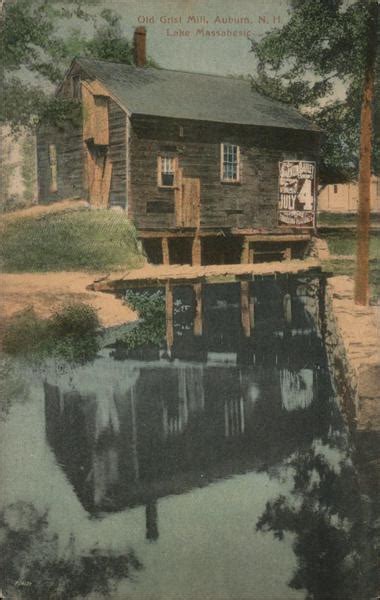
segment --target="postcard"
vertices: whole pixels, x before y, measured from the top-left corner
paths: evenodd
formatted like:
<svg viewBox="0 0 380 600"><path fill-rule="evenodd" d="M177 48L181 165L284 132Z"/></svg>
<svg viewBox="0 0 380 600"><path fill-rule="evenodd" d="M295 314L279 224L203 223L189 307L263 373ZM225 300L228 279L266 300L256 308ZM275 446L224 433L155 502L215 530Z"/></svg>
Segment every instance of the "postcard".
<svg viewBox="0 0 380 600"><path fill-rule="evenodd" d="M380 485L380 300L380 10L376 1L240 0L1 0L0 213L1 316L0 339L0 599L14 600L373 600L379 597Z"/></svg>

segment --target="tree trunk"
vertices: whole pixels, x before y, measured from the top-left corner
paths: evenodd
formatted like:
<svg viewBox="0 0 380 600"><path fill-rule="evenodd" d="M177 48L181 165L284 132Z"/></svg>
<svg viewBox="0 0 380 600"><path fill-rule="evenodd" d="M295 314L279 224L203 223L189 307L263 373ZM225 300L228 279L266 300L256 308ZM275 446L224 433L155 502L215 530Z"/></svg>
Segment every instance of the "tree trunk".
<svg viewBox="0 0 380 600"><path fill-rule="evenodd" d="M364 305L368 304L369 286L369 236L370 214L370 192L372 145L372 131L374 88L377 26L378 18L378 6L376 0L367 0L369 14L368 25L367 52L364 79L361 113L360 145L359 180L359 198L357 228L357 251L354 298L356 304Z"/></svg>

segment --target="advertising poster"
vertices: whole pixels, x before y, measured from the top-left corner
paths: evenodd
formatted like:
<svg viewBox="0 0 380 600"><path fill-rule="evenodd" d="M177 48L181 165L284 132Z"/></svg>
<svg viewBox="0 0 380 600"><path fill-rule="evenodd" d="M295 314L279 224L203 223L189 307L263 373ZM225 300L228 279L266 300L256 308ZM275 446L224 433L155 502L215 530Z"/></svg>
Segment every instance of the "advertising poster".
<svg viewBox="0 0 380 600"><path fill-rule="evenodd" d="M284 161L279 163L279 224L288 225L294 225L310 227L314 227L316 206L316 163L308 161Z"/></svg>
<svg viewBox="0 0 380 600"><path fill-rule="evenodd" d="M380 37L379 2L369 0L0 0L0 600L380 600Z"/></svg>

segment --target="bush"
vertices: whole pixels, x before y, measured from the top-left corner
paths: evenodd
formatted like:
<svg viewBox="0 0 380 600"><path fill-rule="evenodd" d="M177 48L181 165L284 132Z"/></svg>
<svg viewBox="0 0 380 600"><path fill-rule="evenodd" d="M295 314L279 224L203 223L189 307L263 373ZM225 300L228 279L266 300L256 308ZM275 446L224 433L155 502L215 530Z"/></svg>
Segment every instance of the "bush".
<svg viewBox="0 0 380 600"><path fill-rule="evenodd" d="M158 345L165 339L166 327L165 299L163 292L159 290L153 293L147 292L136 292L129 290L125 297L126 301L133 309L137 311L141 320L137 327L126 334L122 341L126 344L128 348L134 349L143 346Z"/></svg>
<svg viewBox="0 0 380 600"><path fill-rule="evenodd" d="M33 359L42 359L51 356L73 363L82 363L95 358L99 348L97 333L100 323L95 309L83 303L71 303L64 306L61 310L56 312L48 319L40 319L31 307L15 316L11 323L6 327L3 342L3 346L6 353L16 356L21 356Z"/></svg>

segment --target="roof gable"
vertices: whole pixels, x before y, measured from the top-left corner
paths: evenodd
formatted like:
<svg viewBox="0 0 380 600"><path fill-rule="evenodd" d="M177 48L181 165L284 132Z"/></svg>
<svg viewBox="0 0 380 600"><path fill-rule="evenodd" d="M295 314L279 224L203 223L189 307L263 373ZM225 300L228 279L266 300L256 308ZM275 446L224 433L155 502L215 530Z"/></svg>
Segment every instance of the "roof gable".
<svg viewBox="0 0 380 600"><path fill-rule="evenodd" d="M86 73L100 81L129 113L164 117L247 125L279 127L283 128L313 131L319 131L318 127L304 117L294 108L264 96L253 90L250 82L236 78L151 68L138 68L134 66L86 58L74 59Z"/></svg>

